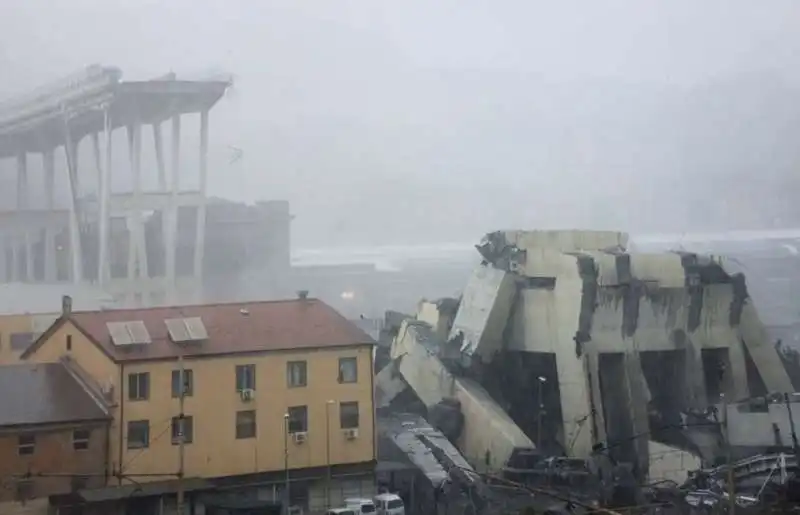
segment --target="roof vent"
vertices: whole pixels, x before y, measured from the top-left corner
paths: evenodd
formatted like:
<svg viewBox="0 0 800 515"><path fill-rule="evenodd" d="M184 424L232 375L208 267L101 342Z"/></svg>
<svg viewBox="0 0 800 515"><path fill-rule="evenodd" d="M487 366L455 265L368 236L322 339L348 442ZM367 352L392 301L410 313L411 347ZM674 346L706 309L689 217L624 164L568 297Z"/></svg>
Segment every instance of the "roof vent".
<svg viewBox="0 0 800 515"><path fill-rule="evenodd" d="M309 291L307 290L299 290L297 293L298 299L304 300L308 298Z"/></svg>

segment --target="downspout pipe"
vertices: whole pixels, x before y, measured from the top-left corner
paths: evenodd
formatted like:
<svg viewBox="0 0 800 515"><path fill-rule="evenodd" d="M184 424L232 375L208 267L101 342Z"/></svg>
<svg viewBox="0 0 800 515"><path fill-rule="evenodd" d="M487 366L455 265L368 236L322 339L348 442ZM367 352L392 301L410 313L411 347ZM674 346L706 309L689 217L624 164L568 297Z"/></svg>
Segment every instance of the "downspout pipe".
<svg viewBox="0 0 800 515"><path fill-rule="evenodd" d="M118 422L119 426L118 433L118 446L117 469L115 472L118 482L118 486L122 486L122 466L124 442L124 402L125 397L124 392L124 364L121 363L119 369L119 413Z"/></svg>
<svg viewBox="0 0 800 515"><path fill-rule="evenodd" d="M110 465L111 453L111 426L113 421L113 417L105 424L105 432L106 440L105 444L104 461L105 464L104 469L104 486L107 486L109 483L110 476L112 472Z"/></svg>

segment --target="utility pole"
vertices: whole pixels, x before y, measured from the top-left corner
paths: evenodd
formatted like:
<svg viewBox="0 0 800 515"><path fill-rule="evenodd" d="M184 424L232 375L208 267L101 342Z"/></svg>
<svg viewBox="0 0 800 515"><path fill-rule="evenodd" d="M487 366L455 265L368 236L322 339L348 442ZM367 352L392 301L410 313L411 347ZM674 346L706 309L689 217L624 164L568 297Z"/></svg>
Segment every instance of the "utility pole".
<svg viewBox="0 0 800 515"><path fill-rule="evenodd" d="M178 356L179 366L179 378L180 382L179 389L179 413L178 417L179 461L176 515L184 515L185 494L184 489L185 457L185 427L184 404L187 384L183 356L182 352Z"/></svg>
<svg viewBox="0 0 800 515"><path fill-rule="evenodd" d="M544 407L544 402L542 396L542 388L547 379L543 376L538 376L538 389L537 393L539 404L537 414L537 451L541 454L542 428L542 422Z"/></svg>
<svg viewBox="0 0 800 515"><path fill-rule="evenodd" d="M326 467L326 507L331 508L331 491L332 473L331 466L330 443L330 407L336 402L333 400L328 400L326 403Z"/></svg>
<svg viewBox="0 0 800 515"><path fill-rule="evenodd" d="M290 487L289 464L288 437L289 439L289 414L288 412L284 414L284 458L285 480L284 492L285 502L285 515L289 515L290 511Z"/></svg>
<svg viewBox="0 0 800 515"><path fill-rule="evenodd" d="M800 445L798 442L798 438L793 418L793 415L791 407L790 394L788 393L784 393L783 398L787 411L787 415L788 415L791 434L793 450L796 458L800 458Z"/></svg>
<svg viewBox="0 0 800 515"><path fill-rule="evenodd" d="M730 442L728 403L727 394L721 394L722 400L722 408L724 412L724 438L726 450L727 482L727 491L729 499L729 504L728 515L734 515L736 507L736 500L734 480L734 472L732 452L732 448Z"/></svg>

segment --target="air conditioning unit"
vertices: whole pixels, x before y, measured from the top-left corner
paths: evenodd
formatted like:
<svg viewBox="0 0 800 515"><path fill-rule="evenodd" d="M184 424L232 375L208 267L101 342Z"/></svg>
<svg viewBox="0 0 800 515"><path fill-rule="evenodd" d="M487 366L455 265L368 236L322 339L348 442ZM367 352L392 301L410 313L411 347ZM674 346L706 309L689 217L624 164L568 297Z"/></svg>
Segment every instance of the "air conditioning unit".
<svg viewBox="0 0 800 515"><path fill-rule="evenodd" d="M251 401L254 399L255 395L255 391L252 389L243 389L240 391L241 399L242 401L247 402Z"/></svg>
<svg viewBox="0 0 800 515"><path fill-rule="evenodd" d="M307 432L296 432L294 433L293 434L293 439L296 444L303 444L307 439Z"/></svg>
<svg viewBox="0 0 800 515"><path fill-rule="evenodd" d="M357 438L359 433L357 428L348 428L350 429L345 429L344 428L343 433L346 439L351 440L355 439Z"/></svg>
<svg viewBox="0 0 800 515"><path fill-rule="evenodd" d="M114 403L114 385L110 380L108 382L101 386L101 392L105 400L110 403Z"/></svg>

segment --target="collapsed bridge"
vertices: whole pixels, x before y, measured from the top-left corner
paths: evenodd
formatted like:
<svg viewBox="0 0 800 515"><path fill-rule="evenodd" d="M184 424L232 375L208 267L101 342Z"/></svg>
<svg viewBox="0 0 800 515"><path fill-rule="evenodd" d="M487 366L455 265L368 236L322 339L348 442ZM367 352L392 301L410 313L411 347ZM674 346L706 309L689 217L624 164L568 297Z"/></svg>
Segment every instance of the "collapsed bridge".
<svg viewBox="0 0 800 515"><path fill-rule="evenodd" d="M633 253L627 250L627 234L615 232L559 231L502 231L489 234L477 248L484 262L474 271L455 310L444 309L444 304L422 303L415 319L403 321L392 344L390 368L379 375L380 400L388 409L408 396L403 390L409 390L430 415L447 403L459 405L464 424L450 437L477 471L516 473L534 468L543 457L555 455L588 458L602 448L617 461L631 463L638 478L679 476L720 454L719 431L688 431L685 414L703 412L725 400L733 401L773 392L792 392L791 382L748 294L744 274L730 272L724 259L683 252Z"/></svg>

